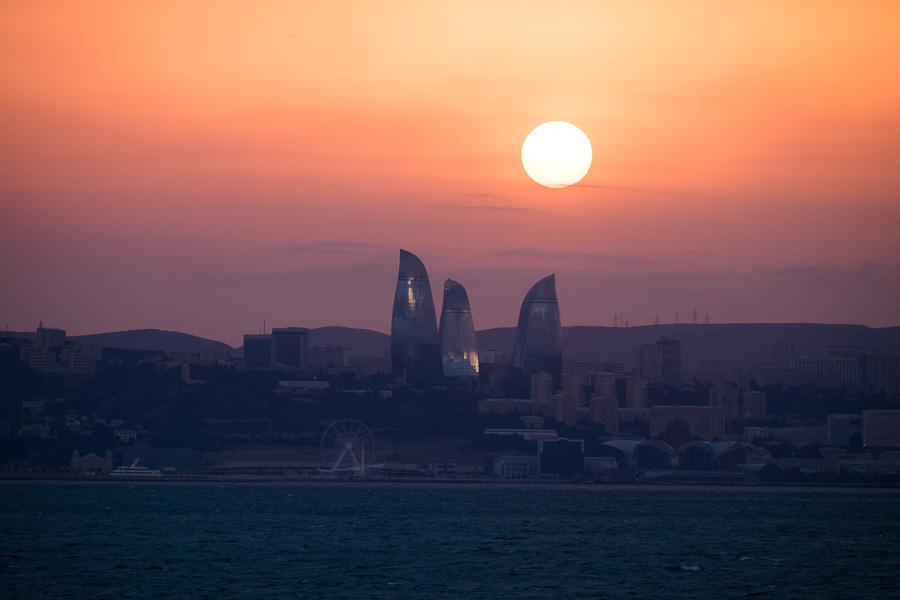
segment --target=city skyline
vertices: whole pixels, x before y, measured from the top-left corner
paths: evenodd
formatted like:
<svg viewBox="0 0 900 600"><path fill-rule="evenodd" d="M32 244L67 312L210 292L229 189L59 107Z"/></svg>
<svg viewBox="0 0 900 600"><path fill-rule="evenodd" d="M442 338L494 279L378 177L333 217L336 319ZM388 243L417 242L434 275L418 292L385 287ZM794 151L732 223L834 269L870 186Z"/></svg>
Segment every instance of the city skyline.
<svg viewBox="0 0 900 600"><path fill-rule="evenodd" d="M434 282L452 279L464 284L478 329L515 326L520 301L533 282L553 271L565 324L612 326L617 317L637 325L690 320L694 309L714 323L799 322L900 326L899 168L900 92L894 72L900 50L900 7L884 3L713 4L698 2L621 5L613 3L422 5L403 1L335 7L282 2L159 4L4 5L0 10L0 154L5 168L0 178L0 327L30 332L40 320L76 335L147 328L181 331L239 346L242 335L268 327L341 325L389 332L397 248L409 248L427 264ZM553 191L531 181L519 160L524 138L537 124L565 120L585 131L593 148L593 166L579 185Z"/></svg>

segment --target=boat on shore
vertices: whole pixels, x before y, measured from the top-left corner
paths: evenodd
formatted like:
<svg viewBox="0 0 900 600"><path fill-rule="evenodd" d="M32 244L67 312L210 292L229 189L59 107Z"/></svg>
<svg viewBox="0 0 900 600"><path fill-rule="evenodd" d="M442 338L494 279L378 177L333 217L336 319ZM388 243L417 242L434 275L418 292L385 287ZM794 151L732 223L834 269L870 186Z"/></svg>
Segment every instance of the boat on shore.
<svg viewBox="0 0 900 600"><path fill-rule="evenodd" d="M162 475L161 471L157 469L152 469L138 465L139 459L137 459L129 466L122 465L110 472L110 476L117 477L141 478L154 477L161 477Z"/></svg>

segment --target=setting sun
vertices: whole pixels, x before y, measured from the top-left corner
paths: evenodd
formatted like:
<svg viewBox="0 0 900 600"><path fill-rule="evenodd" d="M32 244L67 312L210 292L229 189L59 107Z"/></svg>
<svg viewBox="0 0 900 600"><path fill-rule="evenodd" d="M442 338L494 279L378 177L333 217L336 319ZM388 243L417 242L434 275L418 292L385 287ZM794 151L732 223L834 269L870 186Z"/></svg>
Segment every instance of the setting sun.
<svg viewBox="0 0 900 600"><path fill-rule="evenodd" d="M522 148L522 163L527 174L536 182L549 188L562 188L578 182L587 174L592 162L592 148L589 140L583 132L573 125L560 121L552 121L541 125L534 129L526 138Z"/></svg>

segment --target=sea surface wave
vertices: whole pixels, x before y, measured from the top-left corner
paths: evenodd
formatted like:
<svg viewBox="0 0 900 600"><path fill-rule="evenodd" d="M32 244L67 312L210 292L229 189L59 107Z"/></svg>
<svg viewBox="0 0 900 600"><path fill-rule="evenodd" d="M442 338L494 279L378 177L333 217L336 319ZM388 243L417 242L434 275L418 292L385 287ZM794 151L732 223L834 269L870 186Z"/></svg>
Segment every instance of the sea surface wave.
<svg viewBox="0 0 900 600"><path fill-rule="evenodd" d="M0 482L0 594L5 598L675 598L883 598L895 595L900 581L900 490L606 487L340 483L330 484L224 484Z"/></svg>

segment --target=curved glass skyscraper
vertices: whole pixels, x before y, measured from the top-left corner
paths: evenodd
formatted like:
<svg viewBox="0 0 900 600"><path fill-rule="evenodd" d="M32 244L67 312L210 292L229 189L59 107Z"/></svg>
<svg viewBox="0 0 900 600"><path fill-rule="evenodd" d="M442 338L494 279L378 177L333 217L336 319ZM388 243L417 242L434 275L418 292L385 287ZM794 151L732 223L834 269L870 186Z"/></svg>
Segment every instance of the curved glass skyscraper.
<svg viewBox="0 0 900 600"><path fill-rule="evenodd" d="M562 370L562 344L561 321L555 285L555 275L550 275L536 283L526 295L520 310L514 347L511 362L511 366L521 371L526 375L542 371L546 371L554 377L554 381L558 383Z"/></svg>
<svg viewBox="0 0 900 600"><path fill-rule="evenodd" d="M443 303L439 328L443 366L443 373L446 377L469 376L478 376L478 362L477 345L473 320L466 290L462 285L455 281L449 279L444 282Z"/></svg>
<svg viewBox="0 0 900 600"><path fill-rule="evenodd" d="M441 353L433 299L427 272L421 260L413 254L401 249L398 280L394 299L391 329L391 344L392 370L397 375L434 381L440 378L442 371Z"/></svg>

